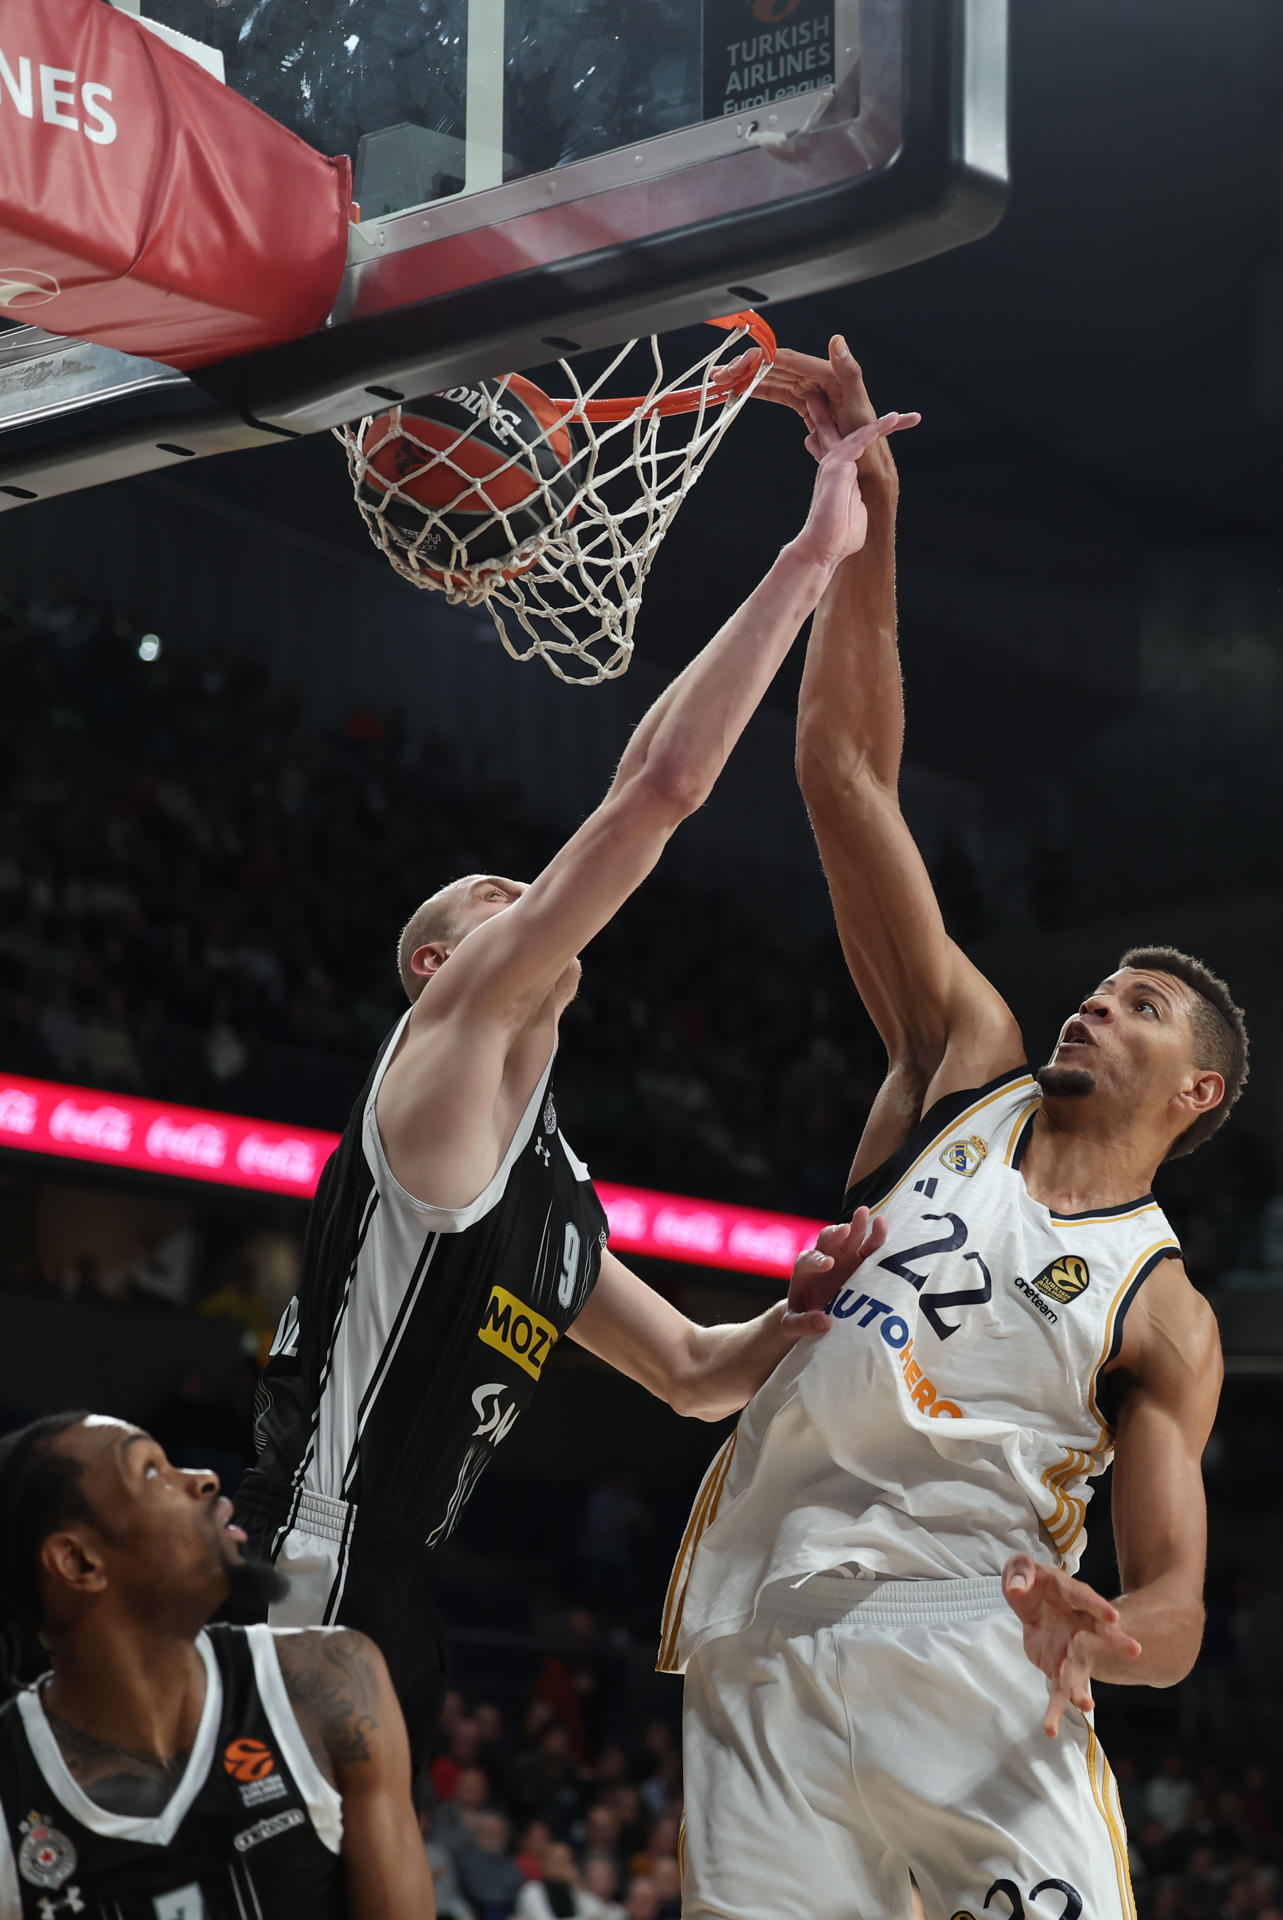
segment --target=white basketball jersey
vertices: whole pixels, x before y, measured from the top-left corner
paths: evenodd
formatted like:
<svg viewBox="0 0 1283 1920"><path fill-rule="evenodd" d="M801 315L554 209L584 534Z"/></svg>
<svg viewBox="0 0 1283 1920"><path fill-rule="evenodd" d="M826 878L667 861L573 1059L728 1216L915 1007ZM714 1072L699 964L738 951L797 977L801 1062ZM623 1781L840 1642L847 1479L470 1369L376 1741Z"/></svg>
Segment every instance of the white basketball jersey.
<svg viewBox="0 0 1283 1920"><path fill-rule="evenodd" d="M891 1160L846 1197L845 1217L865 1203L888 1220L887 1242L836 1296L831 1330L794 1348L750 1402L701 1486L675 1567L665 1611L660 1668L679 1671L700 1643L749 1624L765 1585L846 1566L899 1579L996 1576L1014 1551L1075 1569L1081 1556L1091 1483L1113 1457L1105 1368L1119 1350L1125 1313L1150 1270L1180 1246L1152 1196L1104 1211L1057 1215L1029 1195L1018 1167L1041 1096L1026 1070L938 1102Z"/></svg>

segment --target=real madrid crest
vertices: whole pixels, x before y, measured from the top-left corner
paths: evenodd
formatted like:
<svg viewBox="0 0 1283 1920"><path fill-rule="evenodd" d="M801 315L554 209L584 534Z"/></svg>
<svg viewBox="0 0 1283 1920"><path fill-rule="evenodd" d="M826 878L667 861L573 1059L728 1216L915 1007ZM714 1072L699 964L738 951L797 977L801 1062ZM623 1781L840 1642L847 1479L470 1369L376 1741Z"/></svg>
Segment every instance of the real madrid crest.
<svg viewBox="0 0 1283 1920"><path fill-rule="evenodd" d="M549 1094L544 1107L542 1119L543 1130L546 1136L550 1136L556 1132L557 1124L556 1111L553 1096Z"/></svg>
<svg viewBox="0 0 1283 1920"><path fill-rule="evenodd" d="M1068 1303L1085 1291L1089 1284L1089 1271L1086 1261L1076 1255L1064 1255L1047 1266L1033 1281L1034 1287L1046 1297L1060 1304Z"/></svg>
<svg viewBox="0 0 1283 1920"><path fill-rule="evenodd" d="M77 1862L75 1849L70 1840L53 1828L45 1816L33 1812L19 1825L23 1836L19 1850L17 1863L20 1875L32 1885L42 1889L55 1890L62 1886L75 1870Z"/></svg>
<svg viewBox="0 0 1283 1920"><path fill-rule="evenodd" d="M950 1142L940 1154L940 1161L949 1171L965 1177L970 1177L976 1172L986 1158L988 1149L985 1139L973 1135L966 1138Z"/></svg>

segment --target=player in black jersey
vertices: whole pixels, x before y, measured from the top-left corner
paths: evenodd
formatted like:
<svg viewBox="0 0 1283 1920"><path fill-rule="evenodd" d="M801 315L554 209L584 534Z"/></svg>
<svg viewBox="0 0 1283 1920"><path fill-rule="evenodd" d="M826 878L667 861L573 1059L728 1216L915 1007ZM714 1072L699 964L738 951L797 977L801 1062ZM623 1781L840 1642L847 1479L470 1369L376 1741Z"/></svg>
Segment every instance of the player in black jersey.
<svg viewBox="0 0 1283 1920"><path fill-rule="evenodd" d="M175 1469L150 1435L114 1419L74 1413L47 1417L0 1442L0 1646L15 1681L31 1672L31 1655L53 1668L0 1709L0 1920L297 1920L432 1920L432 1884L411 1801L408 1745L399 1709L378 1649L350 1629L278 1633L267 1627L205 1626L233 1590L280 1577L245 1560L244 1541L213 1473Z"/></svg>
<svg viewBox="0 0 1283 1920"><path fill-rule="evenodd" d="M371 1633L386 1654L417 1754L431 1733L444 1684L440 1632L428 1591L429 1554L447 1536L478 1477L530 1398L556 1341L567 1334L684 1413L714 1420L741 1407L799 1337L824 1327L822 1278L814 1302L798 1296L745 1326L697 1328L606 1251L607 1223L584 1166L561 1133L552 1077L560 1017L579 984L579 953L651 871L674 829L706 799L729 753L837 566L865 537L856 462L872 444L917 417L889 414L842 440L819 462L808 520L743 606L656 702L632 736L606 798L532 884L481 874L454 882L418 907L402 934L397 963L411 1005L387 1041L323 1177L313 1206L299 1292L283 1317L262 1382L256 1430L261 1457L237 1496L237 1513L261 1548L291 1573L291 1598L270 1615L282 1624L343 1621Z"/></svg>

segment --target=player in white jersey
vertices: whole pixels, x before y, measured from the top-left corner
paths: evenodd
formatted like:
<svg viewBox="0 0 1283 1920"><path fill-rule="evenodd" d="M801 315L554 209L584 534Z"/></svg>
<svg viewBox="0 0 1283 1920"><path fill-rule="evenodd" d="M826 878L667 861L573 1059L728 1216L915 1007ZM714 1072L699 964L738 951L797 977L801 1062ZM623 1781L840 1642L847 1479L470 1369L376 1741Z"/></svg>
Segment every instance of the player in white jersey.
<svg viewBox="0 0 1283 1920"><path fill-rule="evenodd" d="M1169 949L1134 950L1111 968L1064 1027L1049 1063L1033 1076L1011 1011L948 938L924 867L898 809L897 788L903 722L894 606L895 467L884 447L861 468L870 529L864 552L843 563L816 616L800 695L798 765L852 976L888 1048L889 1070L854 1160L844 1212L875 1207L878 1225L829 1228L800 1271L832 1261L831 1332L792 1351L750 1402L700 1490L669 1590L660 1666L686 1672L686 1920L907 1920L915 1879L928 1920L1122 1920L1133 1915L1119 1797L1091 1726L1093 1680L1171 1686L1191 1669L1201 1638L1206 1515L1199 1461L1214 1415L1222 1370L1213 1315L1185 1277L1175 1236L1149 1191L1158 1164L1195 1146L1223 1120L1246 1075L1246 1032L1226 988L1199 963ZM871 413L858 366L837 341L829 364L791 360L775 390L807 413L815 454ZM1113 1522L1124 1593L1112 1603L1076 1580L1091 1482L1115 1459Z"/></svg>

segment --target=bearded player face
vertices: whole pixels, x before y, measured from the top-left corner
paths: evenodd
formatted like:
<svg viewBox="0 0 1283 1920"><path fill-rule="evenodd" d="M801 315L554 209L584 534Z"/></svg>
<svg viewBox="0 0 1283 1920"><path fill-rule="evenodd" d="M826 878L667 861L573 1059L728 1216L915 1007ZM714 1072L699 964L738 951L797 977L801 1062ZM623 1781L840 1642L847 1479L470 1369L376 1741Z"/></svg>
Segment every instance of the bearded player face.
<svg viewBox="0 0 1283 1920"><path fill-rule="evenodd" d="M1175 977L1151 970L1124 967L1104 980L1062 1027L1055 1050L1035 1078L1048 1101L1096 1100L1125 1113L1165 1108L1193 1069L1194 1030L1190 990Z"/></svg>

